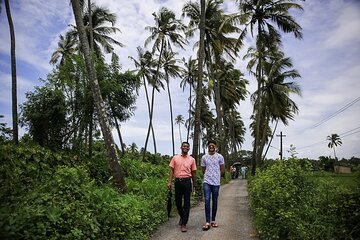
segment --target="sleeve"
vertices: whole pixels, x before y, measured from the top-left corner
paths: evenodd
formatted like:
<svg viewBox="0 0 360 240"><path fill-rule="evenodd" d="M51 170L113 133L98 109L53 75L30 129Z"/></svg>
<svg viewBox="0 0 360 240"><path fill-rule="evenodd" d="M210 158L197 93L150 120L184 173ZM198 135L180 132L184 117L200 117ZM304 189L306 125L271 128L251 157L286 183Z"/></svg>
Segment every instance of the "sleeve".
<svg viewBox="0 0 360 240"><path fill-rule="evenodd" d="M224 159L224 158L221 154L220 156L219 165L224 165L225 164Z"/></svg>
<svg viewBox="0 0 360 240"><path fill-rule="evenodd" d="M201 166L204 167L206 166L205 160L205 156L206 155L202 156L201 161Z"/></svg>
<svg viewBox="0 0 360 240"><path fill-rule="evenodd" d="M197 170L197 168L196 163L194 158L192 159L193 161L192 162L191 171L193 171Z"/></svg>
<svg viewBox="0 0 360 240"><path fill-rule="evenodd" d="M173 157L170 162L169 166L172 168L176 167L175 166L175 157Z"/></svg>

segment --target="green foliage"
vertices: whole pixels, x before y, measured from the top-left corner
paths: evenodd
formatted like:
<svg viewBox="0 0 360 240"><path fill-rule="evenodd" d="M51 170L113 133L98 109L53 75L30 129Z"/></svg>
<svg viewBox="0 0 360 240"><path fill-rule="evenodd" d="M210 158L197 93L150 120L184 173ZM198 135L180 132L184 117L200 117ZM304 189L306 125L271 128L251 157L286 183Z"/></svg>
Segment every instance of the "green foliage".
<svg viewBox="0 0 360 240"><path fill-rule="evenodd" d="M20 119L23 126L28 126L29 132L33 137L34 141L35 141L42 146L47 146L54 149L61 149L63 145L63 137L66 125L66 106L64 96L60 89L54 89L51 87L46 85L42 87L36 87L35 91L26 93L27 101L21 106L22 112L22 116Z"/></svg>
<svg viewBox="0 0 360 240"><path fill-rule="evenodd" d="M263 239L352 239L353 233L359 231L359 201L354 200L359 198L358 193L335 183L334 181L328 179L312 177L311 163L309 161L292 159L287 161L277 161L272 165L265 169L258 171L257 175L250 180L249 187L249 191L251 207L254 213L254 219L259 236Z"/></svg>
<svg viewBox="0 0 360 240"><path fill-rule="evenodd" d="M127 181L129 188L129 194L120 194L109 182L110 175L105 153L101 144L97 142L94 146L94 157L90 159L79 155L75 155L64 152L54 152L39 146L4 144L0 145L0 217L0 239L148 239L150 234L158 224L166 219L166 178L168 171L168 164L156 165L142 162L138 160L122 159L125 165L131 170L127 172Z"/></svg>
<svg viewBox="0 0 360 240"><path fill-rule="evenodd" d="M5 140L10 140L12 137L12 133L11 129L6 126L8 124L0 122L0 142L4 141ZM3 115L0 115L0 119L4 117Z"/></svg>

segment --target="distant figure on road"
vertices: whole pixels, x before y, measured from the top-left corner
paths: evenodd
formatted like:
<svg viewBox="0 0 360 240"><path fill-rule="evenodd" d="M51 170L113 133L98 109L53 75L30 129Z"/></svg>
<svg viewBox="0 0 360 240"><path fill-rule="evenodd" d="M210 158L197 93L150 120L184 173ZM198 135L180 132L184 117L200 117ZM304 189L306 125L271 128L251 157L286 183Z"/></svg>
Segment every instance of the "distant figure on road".
<svg viewBox="0 0 360 240"><path fill-rule="evenodd" d="M246 173L247 167L246 166L242 166L241 169L242 179L246 179Z"/></svg>
<svg viewBox="0 0 360 240"><path fill-rule="evenodd" d="M220 154L216 152L216 142L209 140L208 143L208 153L203 156L201 162L202 169L204 174L204 181L203 185L205 202L205 215L206 221L205 225L201 228L205 231L210 229L210 227L218 227L216 221L216 217L218 201L218 196L220 187L220 183L221 175L224 173L225 169L224 157ZM210 197L212 200L212 207L211 216L210 215ZM210 216L212 221L210 223Z"/></svg>
<svg viewBox="0 0 360 240"><path fill-rule="evenodd" d="M235 166L231 166L230 170L231 168L231 175L232 179L235 179L236 177L236 173L237 171Z"/></svg>
<svg viewBox="0 0 360 240"><path fill-rule="evenodd" d="M171 160L169 166L170 167L168 181L168 189L171 191L173 175L175 178L175 199L176 205L180 219L179 223L182 232L187 232L187 228L186 226L189 218L190 208L190 200L191 192L195 189L196 179L196 171L197 169L195 159L191 156L187 154L190 148L190 144L187 142L183 142L181 146L181 154L174 156ZM184 199L184 202L181 200Z"/></svg>

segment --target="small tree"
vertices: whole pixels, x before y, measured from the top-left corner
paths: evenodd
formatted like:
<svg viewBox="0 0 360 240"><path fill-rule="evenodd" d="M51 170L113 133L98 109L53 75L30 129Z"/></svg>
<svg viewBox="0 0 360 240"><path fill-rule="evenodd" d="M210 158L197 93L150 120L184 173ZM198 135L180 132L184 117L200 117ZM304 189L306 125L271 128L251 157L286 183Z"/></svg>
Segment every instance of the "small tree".
<svg viewBox="0 0 360 240"><path fill-rule="evenodd" d="M333 148L334 153L334 157L336 161L337 159L335 149L335 147L340 146L341 146L342 142L338 134L332 134L328 136L327 137L328 142L329 140L328 146L329 148Z"/></svg>

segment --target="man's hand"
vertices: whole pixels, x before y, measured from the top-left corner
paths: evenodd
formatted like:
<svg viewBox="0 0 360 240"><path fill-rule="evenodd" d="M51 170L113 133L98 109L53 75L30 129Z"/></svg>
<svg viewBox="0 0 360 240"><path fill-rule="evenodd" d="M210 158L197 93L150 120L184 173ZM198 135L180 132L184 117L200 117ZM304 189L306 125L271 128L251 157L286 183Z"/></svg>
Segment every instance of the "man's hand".
<svg viewBox="0 0 360 240"><path fill-rule="evenodd" d="M172 185L171 181L170 184L169 182L167 186L169 191L170 189L171 191Z"/></svg>

